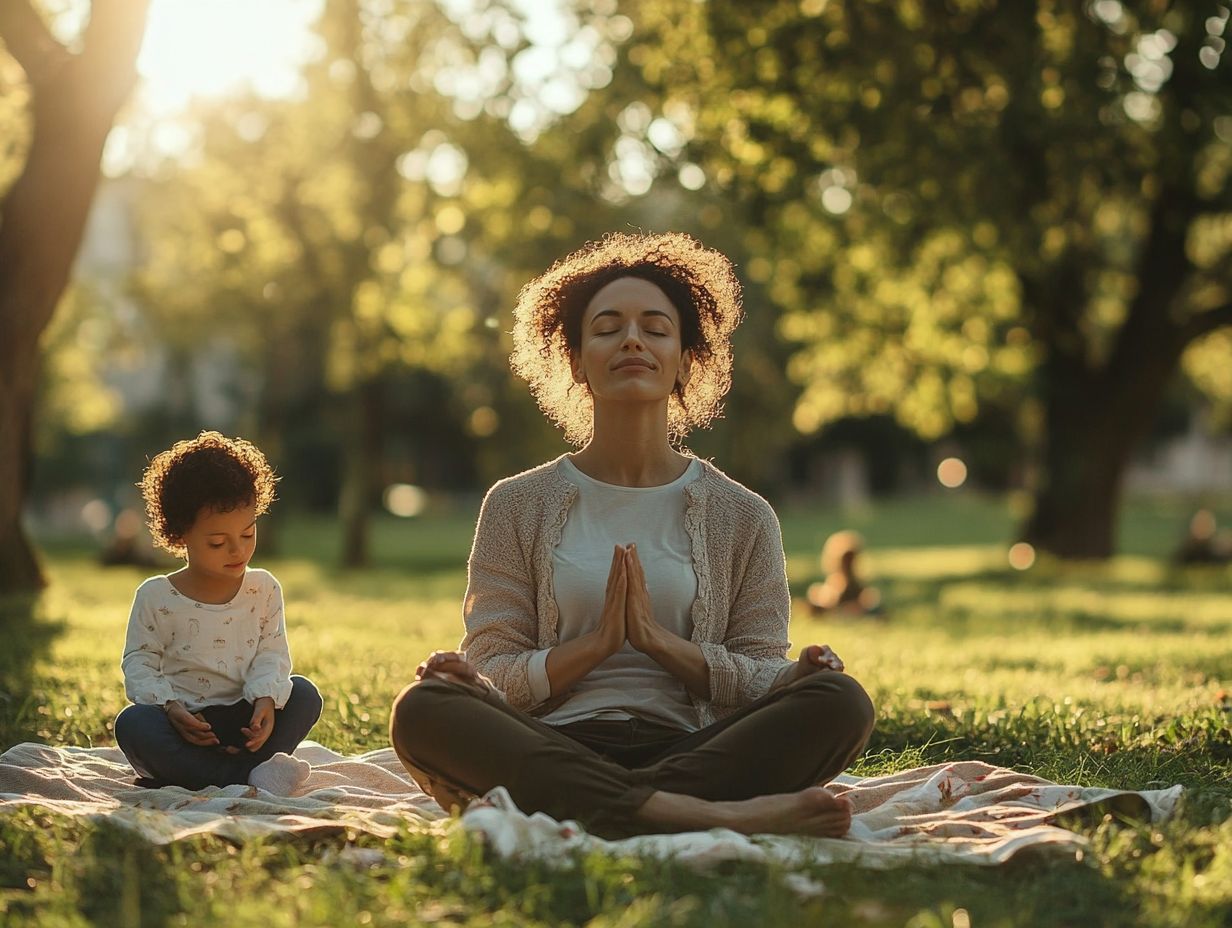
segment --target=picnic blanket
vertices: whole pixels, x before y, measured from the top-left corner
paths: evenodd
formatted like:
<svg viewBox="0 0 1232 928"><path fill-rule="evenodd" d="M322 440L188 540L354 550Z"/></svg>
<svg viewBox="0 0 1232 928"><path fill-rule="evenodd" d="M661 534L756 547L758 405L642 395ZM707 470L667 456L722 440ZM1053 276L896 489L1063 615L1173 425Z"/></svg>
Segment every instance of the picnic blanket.
<svg viewBox="0 0 1232 928"><path fill-rule="evenodd" d="M135 788L133 771L118 748L53 747L33 743L19 744L0 755L0 816L36 806L66 815L108 820L160 845L198 834L212 834L238 841L269 834L318 835L362 832L386 837L407 821L436 829L460 829L479 836L499 855L572 864L579 851L668 858L702 868L723 860L745 860L796 866L807 863L853 862L872 867L891 867L905 862L997 865L1028 849L1071 856L1087 844L1085 837L1062 826L1073 818L1113 813L1155 823L1172 814L1183 788L1131 791L1060 785L1022 773L973 761L956 762L866 778L843 775L830 788L849 797L854 811L851 832L843 839L742 835L728 830L640 836L612 842L588 834L579 824L520 812L502 787L492 791L454 822L415 784L389 748L347 758L309 740L295 752L313 766L308 781L294 796L280 797L243 785L191 791L176 787Z"/></svg>

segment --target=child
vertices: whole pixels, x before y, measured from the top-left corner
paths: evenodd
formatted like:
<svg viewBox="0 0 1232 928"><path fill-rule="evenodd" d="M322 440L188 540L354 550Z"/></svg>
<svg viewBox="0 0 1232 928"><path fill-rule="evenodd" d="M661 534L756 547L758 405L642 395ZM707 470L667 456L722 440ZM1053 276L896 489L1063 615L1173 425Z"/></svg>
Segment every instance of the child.
<svg viewBox="0 0 1232 928"><path fill-rule="evenodd" d="M310 765L290 754L318 720L323 700L310 680L292 675L280 585L268 571L247 567L256 545L256 521L272 504L276 477L262 453L249 442L207 431L154 457L141 481L151 533L157 545L188 562L180 571L148 579L137 588L129 620L122 664L126 694L133 702L115 720L116 741L146 786L176 785L190 789L246 783L275 794L288 795L305 781Z"/></svg>
<svg viewBox="0 0 1232 928"><path fill-rule="evenodd" d="M854 531L845 530L834 533L826 539L819 561L827 576L823 582L811 584L806 594L813 615L831 611L875 615L881 612L881 595L875 588L865 586L858 575L857 562L864 546L861 536Z"/></svg>

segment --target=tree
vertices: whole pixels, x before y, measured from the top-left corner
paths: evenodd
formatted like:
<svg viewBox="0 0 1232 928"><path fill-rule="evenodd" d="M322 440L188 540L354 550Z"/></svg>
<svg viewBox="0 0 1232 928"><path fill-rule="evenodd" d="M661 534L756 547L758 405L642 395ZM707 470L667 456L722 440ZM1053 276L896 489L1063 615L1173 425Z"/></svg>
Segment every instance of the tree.
<svg viewBox="0 0 1232 928"><path fill-rule="evenodd" d="M382 395L387 371L407 361L432 357L443 367L467 350L457 337L470 331L474 319L448 316L458 288L423 261L432 251L432 190L425 184L407 184L399 172L399 159L417 143L425 127L443 123L446 107L437 95L413 93L404 81L390 80L388 23L367 15L359 0L328 0L316 27L327 53L304 68L305 94L289 99L240 98L221 101L189 117L203 140L186 165L167 163L153 181L159 195L148 199L143 226L151 257L139 274L139 287L152 314L164 320L167 338L189 344L217 339L238 352L259 383L254 413L245 418L276 461L293 418L305 417L334 434L342 477L343 562L354 567L367 561L366 527L382 445ZM430 48L453 24L422 2L417 27L400 53L412 58ZM373 79L378 70L386 80L381 92Z"/></svg>
<svg viewBox="0 0 1232 928"><path fill-rule="evenodd" d="M688 114L689 156L745 206L750 276L764 282L782 314L779 332L798 345L789 370L802 387L794 422L806 434L841 416L886 413L930 439L985 412L1016 411L1034 458L1034 509L1022 530L1025 540L1063 557L1104 557L1112 553L1122 480L1131 451L1149 429L1163 394L1189 349L1197 383L1215 388L1210 353L1232 323L1232 68L1223 53L1228 8L1206 2L1017 3L994 0L788 0L759 4L648 0L636 6L637 36L628 54L657 93L656 106Z"/></svg>
<svg viewBox="0 0 1232 928"><path fill-rule="evenodd" d="M507 117L520 96L508 60L529 46L510 13L497 3L459 23L433 0L401 0L396 4L328 0L317 28L325 53L304 68L305 95L281 100L229 99L188 117L202 143L188 157L155 170L142 231L150 254L139 274L139 286L150 312L164 321L166 337L187 346L218 338L237 346L255 376L258 413L249 422L274 458L294 419L327 433L341 452L344 564L365 562L367 517L376 497L389 420L385 394L408 369L454 382L454 407L436 413L467 420L476 436L487 436L502 423L509 377L498 315L509 312L520 283L564 251L562 243L609 227L607 211L594 209L592 150L606 152L598 133L554 131L536 139L517 135Z"/></svg>
<svg viewBox="0 0 1232 928"><path fill-rule="evenodd" d="M148 0L96 0L83 35L82 50L74 54L54 38L40 14L25 0L8 0L0 5L0 40L25 74L30 128L23 167L0 204L0 475L0 592L28 590L43 585L41 571L23 528L21 514L30 475L31 428L38 372L39 340L65 288L97 183L103 145L118 111L135 83L135 61L144 31Z"/></svg>

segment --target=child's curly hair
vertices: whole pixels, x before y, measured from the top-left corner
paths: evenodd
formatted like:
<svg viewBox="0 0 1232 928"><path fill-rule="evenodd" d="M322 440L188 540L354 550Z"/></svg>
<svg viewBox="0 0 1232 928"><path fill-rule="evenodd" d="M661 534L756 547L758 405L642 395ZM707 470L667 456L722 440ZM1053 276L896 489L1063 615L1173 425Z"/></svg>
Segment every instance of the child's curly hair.
<svg viewBox="0 0 1232 928"><path fill-rule="evenodd" d="M181 539L191 528L201 510L207 507L220 512L227 512L255 503L257 517L267 512L275 497L275 484L278 478L260 450L243 438L229 439L215 431L203 431L195 439L176 442L170 449L159 454L148 465L139 484L145 502L148 524L155 545L182 559L188 553Z"/></svg>
<svg viewBox="0 0 1232 928"><path fill-rule="evenodd" d="M696 427L706 427L722 410L722 399L731 385L732 357L730 335L742 318L740 284L729 259L684 233L611 233L567 255L521 289L514 312L512 371L527 381L542 411L564 430L566 440L578 446L590 439L594 414L586 386L574 383L570 362L581 344L581 320L587 304L601 288L616 279L629 276L648 280L662 289L681 315L682 347L692 352L689 382L673 391L668 407L668 436L675 442Z"/></svg>

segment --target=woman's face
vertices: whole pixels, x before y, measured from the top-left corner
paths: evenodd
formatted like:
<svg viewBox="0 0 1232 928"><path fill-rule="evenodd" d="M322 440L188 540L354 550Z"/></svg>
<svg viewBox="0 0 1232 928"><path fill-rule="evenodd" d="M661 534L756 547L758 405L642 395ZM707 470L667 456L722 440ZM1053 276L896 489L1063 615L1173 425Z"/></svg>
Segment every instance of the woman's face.
<svg viewBox="0 0 1232 928"><path fill-rule="evenodd" d="M579 350L572 360L574 382L587 383L596 399L620 401L646 401L667 399L677 384L687 382L690 356L681 346L680 313L662 290L654 283L637 277L623 277L610 282L598 291L583 312Z"/></svg>

